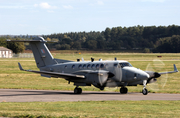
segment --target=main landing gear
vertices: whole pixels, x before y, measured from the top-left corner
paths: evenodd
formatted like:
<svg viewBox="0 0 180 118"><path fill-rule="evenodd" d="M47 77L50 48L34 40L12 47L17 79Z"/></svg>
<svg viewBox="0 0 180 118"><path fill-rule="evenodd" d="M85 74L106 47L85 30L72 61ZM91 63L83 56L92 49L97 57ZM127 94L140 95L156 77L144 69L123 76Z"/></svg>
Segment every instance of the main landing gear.
<svg viewBox="0 0 180 118"><path fill-rule="evenodd" d="M127 94L128 90L126 87L121 87L120 89L120 93L123 94Z"/></svg>
<svg viewBox="0 0 180 118"><path fill-rule="evenodd" d="M82 89L77 87L74 89L74 94L81 94L82 93Z"/></svg>

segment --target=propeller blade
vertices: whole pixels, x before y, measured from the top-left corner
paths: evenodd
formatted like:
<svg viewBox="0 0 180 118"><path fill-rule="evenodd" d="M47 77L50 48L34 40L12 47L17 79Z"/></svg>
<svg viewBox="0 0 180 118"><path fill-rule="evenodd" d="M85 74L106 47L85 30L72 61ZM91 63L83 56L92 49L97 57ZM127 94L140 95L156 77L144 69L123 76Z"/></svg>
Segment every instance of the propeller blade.
<svg viewBox="0 0 180 118"><path fill-rule="evenodd" d="M152 79L148 79L147 82L148 83L153 83L157 81L157 79L155 78L150 78Z"/></svg>
<svg viewBox="0 0 180 118"><path fill-rule="evenodd" d="M152 62L147 65L146 70L145 72L149 74L150 77L149 78L147 81L148 85L149 88L154 91L158 91L163 88L164 88L164 87L166 84L168 76L168 73L175 73L173 72L177 71L176 65L175 67L174 65L174 71L172 72L163 72L163 73L160 71L165 70L165 63L164 63L160 60L156 59L155 58ZM164 74L163 77L160 75Z"/></svg>

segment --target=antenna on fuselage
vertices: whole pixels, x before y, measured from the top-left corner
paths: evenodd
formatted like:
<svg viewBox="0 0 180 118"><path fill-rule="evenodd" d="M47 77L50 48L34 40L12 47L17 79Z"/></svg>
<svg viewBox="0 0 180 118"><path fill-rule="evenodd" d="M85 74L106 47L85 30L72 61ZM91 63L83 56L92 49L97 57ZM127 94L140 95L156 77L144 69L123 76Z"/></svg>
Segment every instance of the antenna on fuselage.
<svg viewBox="0 0 180 118"><path fill-rule="evenodd" d="M99 60L100 61L102 61L101 57Z"/></svg>
<svg viewBox="0 0 180 118"><path fill-rule="evenodd" d="M95 61L94 60L94 58L91 58L91 62Z"/></svg>
<svg viewBox="0 0 180 118"><path fill-rule="evenodd" d="M114 60L117 61L117 58L115 56Z"/></svg>
<svg viewBox="0 0 180 118"><path fill-rule="evenodd" d="M77 59L77 62L80 62L80 59Z"/></svg>
<svg viewBox="0 0 180 118"><path fill-rule="evenodd" d="M82 56L82 60L84 63L84 58Z"/></svg>

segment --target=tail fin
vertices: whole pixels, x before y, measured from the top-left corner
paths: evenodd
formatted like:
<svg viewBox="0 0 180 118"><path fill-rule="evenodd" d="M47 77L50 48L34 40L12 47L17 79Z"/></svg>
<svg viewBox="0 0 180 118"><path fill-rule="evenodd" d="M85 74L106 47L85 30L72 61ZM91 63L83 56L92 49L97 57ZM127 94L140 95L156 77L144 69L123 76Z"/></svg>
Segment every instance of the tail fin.
<svg viewBox="0 0 180 118"><path fill-rule="evenodd" d="M38 68L43 67L49 65L55 64L57 63L54 59L50 52L45 43L48 42L43 39L45 38L39 37L34 38L36 39L30 40L8 40L6 41L17 42L29 42L30 45L32 49L35 60Z"/></svg>
<svg viewBox="0 0 180 118"><path fill-rule="evenodd" d="M17 42L29 42L30 45L32 49L35 60L38 68L44 67L44 66L56 64L61 63L71 62L73 61L58 59L54 59L50 52L45 43L48 41L45 41L43 37L36 37L35 39L31 40L8 40L6 41Z"/></svg>
<svg viewBox="0 0 180 118"><path fill-rule="evenodd" d="M36 63L38 68L43 67L49 65L55 64L56 62L55 63L54 59L46 45L45 42L48 42L46 41L41 37L39 37L35 38L32 42L31 40L30 43L33 53Z"/></svg>

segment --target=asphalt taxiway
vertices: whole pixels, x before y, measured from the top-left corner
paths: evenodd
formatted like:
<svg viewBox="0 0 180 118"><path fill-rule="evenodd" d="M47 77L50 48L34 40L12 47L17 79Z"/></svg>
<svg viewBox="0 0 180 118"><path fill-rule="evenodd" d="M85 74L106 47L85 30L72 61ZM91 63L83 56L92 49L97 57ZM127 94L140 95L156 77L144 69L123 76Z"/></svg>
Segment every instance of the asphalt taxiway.
<svg viewBox="0 0 180 118"><path fill-rule="evenodd" d="M32 102L37 101L44 102L63 101L96 101L115 100L130 100L134 101L143 100L180 100L180 94L154 93L149 93L148 95L144 95L141 93L135 93L121 94L117 92L95 92L83 91L81 95L80 93L79 95L73 93L73 91L66 91L48 90L33 90L15 89L0 89L0 102Z"/></svg>

